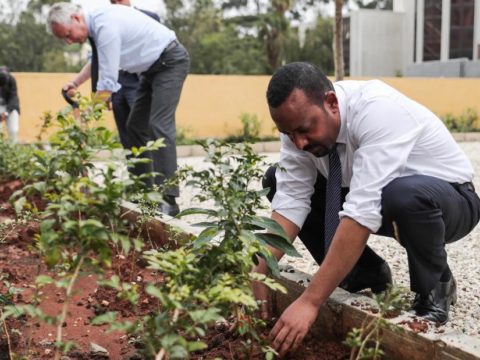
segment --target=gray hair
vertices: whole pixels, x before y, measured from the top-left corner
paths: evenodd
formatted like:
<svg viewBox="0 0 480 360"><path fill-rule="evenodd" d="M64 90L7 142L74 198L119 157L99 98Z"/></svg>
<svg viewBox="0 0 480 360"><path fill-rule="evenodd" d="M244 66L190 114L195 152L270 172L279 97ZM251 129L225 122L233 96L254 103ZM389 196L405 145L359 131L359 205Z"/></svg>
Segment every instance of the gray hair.
<svg viewBox="0 0 480 360"><path fill-rule="evenodd" d="M50 9L47 18L47 31L52 34L52 25L55 23L59 24L66 25L70 24L72 20L71 17L74 14L82 13L82 8L80 5L74 4L67 2L60 2L54 4Z"/></svg>

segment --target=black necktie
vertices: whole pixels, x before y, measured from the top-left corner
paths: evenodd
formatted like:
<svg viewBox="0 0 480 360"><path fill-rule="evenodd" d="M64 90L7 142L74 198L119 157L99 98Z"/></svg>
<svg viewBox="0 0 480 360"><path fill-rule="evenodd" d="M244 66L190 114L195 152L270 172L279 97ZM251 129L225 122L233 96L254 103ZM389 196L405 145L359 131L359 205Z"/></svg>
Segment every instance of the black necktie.
<svg viewBox="0 0 480 360"><path fill-rule="evenodd" d="M99 66L97 49L94 41L92 37L88 37L92 50L91 65L91 86L92 92L96 92L99 73Z"/></svg>
<svg viewBox="0 0 480 360"><path fill-rule="evenodd" d="M329 174L327 182L326 193L325 223L324 244L325 255L326 255L339 223L339 213L342 205L341 198L342 172L340 159L336 149L336 144L329 154Z"/></svg>

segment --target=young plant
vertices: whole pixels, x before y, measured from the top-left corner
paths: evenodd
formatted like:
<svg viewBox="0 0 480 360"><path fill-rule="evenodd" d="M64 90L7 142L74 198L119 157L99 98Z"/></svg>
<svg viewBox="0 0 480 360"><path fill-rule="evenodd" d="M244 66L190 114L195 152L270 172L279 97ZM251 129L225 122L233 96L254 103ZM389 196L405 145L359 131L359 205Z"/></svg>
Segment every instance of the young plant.
<svg viewBox="0 0 480 360"><path fill-rule="evenodd" d="M382 337L384 329L391 329L396 330L398 328L388 322L387 318L398 315L406 306L408 301L405 296L404 290L398 287L390 286L386 291L374 296L379 311L377 315L369 321L367 320L362 324L361 328L353 328L348 334L344 343L351 348L350 360L371 359L376 360L381 358L385 354L381 348Z"/></svg>
<svg viewBox="0 0 480 360"><path fill-rule="evenodd" d="M150 268L162 273L164 280L161 284L152 284L146 289L149 294L159 299L162 306L155 314L145 318L137 330L143 337L147 355L157 359L170 358L186 358L190 352L207 347L196 339L204 335L209 325L220 318L233 319L228 334L237 334L247 339L246 344L251 345L250 339L263 343L254 326L256 322L253 315L258 306L250 286L252 280L260 281L273 290L286 291L283 287L270 278L250 272L259 257L264 258L274 274L279 274L277 261L265 245L271 245L293 256L298 256L281 227L271 219L256 215L256 211L262 207L262 198L268 190L256 190L252 186L263 177L262 158L253 152L250 146L241 144L229 145L215 141L208 141L204 145L210 165L206 170L196 171L188 167L179 171L178 178L201 191L196 197L200 202L214 200L214 208L192 208L183 211L179 216L202 215L207 217L206 221L195 224L205 228L193 242L179 249L163 252L151 250L144 254Z"/></svg>
<svg viewBox="0 0 480 360"><path fill-rule="evenodd" d="M127 253L133 248L139 252L144 245L137 239L131 240L125 234L126 224L122 217L121 202L130 191L141 188L142 178L133 176L127 179L121 179L116 174L116 166L110 163L104 169L96 169L94 161L98 150L111 150L119 148L119 144L115 143L113 134L107 129L95 124L101 117L103 106L80 99L80 117L70 112L60 112L56 118L48 117L46 123L57 126L59 130L51 137L51 151L36 150L34 171L38 180L25 188L26 193L41 193L48 201L40 226L40 232L37 238L37 246L46 264L57 272L54 278L40 274L36 281L39 286L51 284L65 291L65 299L60 314L48 318L37 308L33 306L14 307L8 311L8 315L17 316L25 314L57 325L56 347L55 359L59 359L61 351L67 352L74 344L62 340L63 325L66 319L70 302L75 284L82 271L87 268L98 274L102 274L104 267L111 267L113 246ZM134 148L126 155L134 155L127 160L127 166L143 160L135 157L147 151L156 150L162 145L162 141L157 141L140 148ZM16 209L20 210L26 205L26 197L19 192L17 196ZM144 196L159 197L144 191Z"/></svg>

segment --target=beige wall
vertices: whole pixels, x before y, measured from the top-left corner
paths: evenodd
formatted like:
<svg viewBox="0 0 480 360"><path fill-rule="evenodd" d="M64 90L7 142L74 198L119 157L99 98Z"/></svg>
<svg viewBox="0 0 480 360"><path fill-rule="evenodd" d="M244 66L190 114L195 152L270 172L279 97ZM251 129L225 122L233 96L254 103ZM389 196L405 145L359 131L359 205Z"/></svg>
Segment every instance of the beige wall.
<svg viewBox="0 0 480 360"><path fill-rule="evenodd" d="M270 119L265 99L265 92L270 76L188 75L177 112L177 126L187 130L189 137L227 136L236 133L241 127L240 116L243 112L257 115L262 122L262 130L264 134L272 134L273 124ZM480 103L478 99L478 90L480 86L480 79L431 79L409 78L384 78L383 80L426 106L439 115L447 113L459 114L468 108L474 108L480 115ZM67 105L59 93L62 85L72 78L72 74L16 73L21 105L20 141L34 141L40 129L42 113L49 110L56 111ZM107 122L111 128L115 128L113 118L110 111L107 115ZM90 84L84 84L80 89L83 94L88 94Z"/></svg>

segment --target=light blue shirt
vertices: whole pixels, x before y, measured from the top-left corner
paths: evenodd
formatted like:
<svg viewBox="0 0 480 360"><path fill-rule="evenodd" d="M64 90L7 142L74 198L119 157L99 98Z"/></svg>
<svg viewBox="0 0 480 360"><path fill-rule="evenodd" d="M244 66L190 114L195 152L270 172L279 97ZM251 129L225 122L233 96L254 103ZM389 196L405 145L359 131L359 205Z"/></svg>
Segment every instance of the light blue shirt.
<svg viewBox="0 0 480 360"><path fill-rule="evenodd" d="M115 92L122 88L118 81L118 73L120 69L133 73L141 73L146 71L160 56L163 50L177 37L173 31L139 11L123 5L105 5L97 8L89 13L85 13L85 19L88 29L89 36L94 39L98 54L99 66L99 78L96 90L104 90Z"/></svg>

